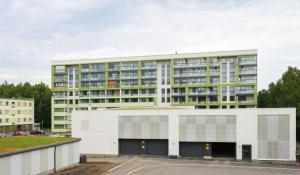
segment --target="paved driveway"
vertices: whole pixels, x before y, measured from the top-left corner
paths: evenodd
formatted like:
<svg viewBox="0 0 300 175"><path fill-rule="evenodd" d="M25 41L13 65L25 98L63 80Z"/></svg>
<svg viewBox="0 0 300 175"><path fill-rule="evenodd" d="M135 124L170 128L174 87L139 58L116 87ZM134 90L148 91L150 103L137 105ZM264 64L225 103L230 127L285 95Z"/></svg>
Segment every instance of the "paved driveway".
<svg viewBox="0 0 300 175"><path fill-rule="evenodd" d="M300 174L300 166L290 166L268 165L263 165L252 163L238 162L230 161L208 160L199 160L177 159L160 158L146 157L138 157L122 156L115 158L102 158L98 161L110 161L116 163L122 163L121 165L114 168L110 170L111 171L106 174L111 175L175 175L238 175L285 175ZM97 162L97 159L92 160Z"/></svg>

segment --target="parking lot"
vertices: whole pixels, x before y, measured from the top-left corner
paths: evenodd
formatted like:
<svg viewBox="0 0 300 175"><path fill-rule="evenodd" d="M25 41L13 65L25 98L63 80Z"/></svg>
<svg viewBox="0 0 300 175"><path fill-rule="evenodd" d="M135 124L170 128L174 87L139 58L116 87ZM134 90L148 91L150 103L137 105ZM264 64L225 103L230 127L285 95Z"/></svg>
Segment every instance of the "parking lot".
<svg viewBox="0 0 300 175"><path fill-rule="evenodd" d="M121 157L107 158L89 158L89 161L98 161L118 163L119 165L109 170L107 174L110 175L153 175L157 174L162 175L179 175L183 174L188 175L197 175L201 174L210 175L210 174L217 175L254 175L285 175L300 174L300 166L290 165L276 165L264 164L245 162L239 162L227 160L201 160L179 159L169 159L165 157L158 157L126 156L119 156Z"/></svg>

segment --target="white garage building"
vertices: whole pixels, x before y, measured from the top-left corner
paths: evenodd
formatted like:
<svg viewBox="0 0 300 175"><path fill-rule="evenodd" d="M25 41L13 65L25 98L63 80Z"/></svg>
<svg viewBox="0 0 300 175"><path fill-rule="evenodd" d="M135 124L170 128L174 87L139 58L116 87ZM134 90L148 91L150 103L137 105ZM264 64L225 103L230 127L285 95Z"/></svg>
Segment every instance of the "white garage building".
<svg viewBox="0 0 300 175"><path fill-rule="evenodd" d="M108 155L130 154L163 155L189 157L202 157L206 158L215 157L231 157L240 160L244 159L261 160L279 160L294 161L296 149L296 108L248 108L246 109L205 109L201 110L189 109L111 109L92 111L73 111L72 116L72 136L77 137L82 139L80 143L80 153L93 155L97 154Z"/></svg>

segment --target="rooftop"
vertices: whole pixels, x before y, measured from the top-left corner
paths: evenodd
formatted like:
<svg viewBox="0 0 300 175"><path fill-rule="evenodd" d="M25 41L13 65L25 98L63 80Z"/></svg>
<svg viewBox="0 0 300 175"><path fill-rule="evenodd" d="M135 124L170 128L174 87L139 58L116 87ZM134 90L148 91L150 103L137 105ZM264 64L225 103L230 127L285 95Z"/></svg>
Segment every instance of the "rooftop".
<svg viewBox="0 0 300 175"><path fill-rule="evenodd" d="M14 136L16 137L12 137L0 138L0 156L6 154L11 154L21 152L23 152L39 148L48 147L52 145L66 143L76 141L79 139L71 138L61 138L42 136Z"/></svg>
<svg viewBox="0 0 300 175"><path fill-rule="evenodd" d="M74 59L66 60L62 60L52 61L52 65L58 65L79 64L96 63L113 62L117 62L121 60L124 61L130 61L151 60L159 60L170 59L191 58L209 57L226 56L249 55L257 55L257 50L255 49L251 49L253 50L243 50L223 51L209 52L189 53L184 53L176 54L178 53L172 54L157 55L137 56L117 57L98 58Z"/></svg>

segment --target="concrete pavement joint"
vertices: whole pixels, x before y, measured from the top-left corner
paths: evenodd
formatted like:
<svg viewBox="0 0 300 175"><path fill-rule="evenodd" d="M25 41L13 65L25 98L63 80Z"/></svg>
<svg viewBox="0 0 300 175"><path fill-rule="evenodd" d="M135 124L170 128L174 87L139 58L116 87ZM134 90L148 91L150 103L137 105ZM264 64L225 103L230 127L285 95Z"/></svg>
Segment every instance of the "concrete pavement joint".
<svg viewBox="0 0 300 175"><path fill-rule="evenodd" d="M125 165L126 164L130 163L131 162L136 159L138 158L136 157L134 157L129 160L125 162L120 165L109 170L107 171L110 172L111 172Z"/></svg>

